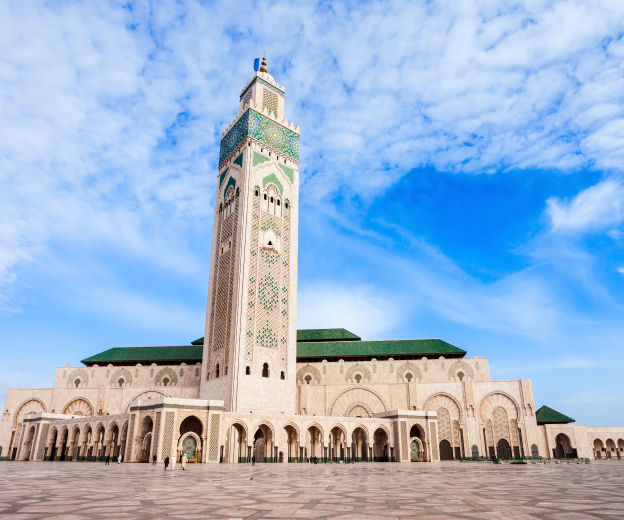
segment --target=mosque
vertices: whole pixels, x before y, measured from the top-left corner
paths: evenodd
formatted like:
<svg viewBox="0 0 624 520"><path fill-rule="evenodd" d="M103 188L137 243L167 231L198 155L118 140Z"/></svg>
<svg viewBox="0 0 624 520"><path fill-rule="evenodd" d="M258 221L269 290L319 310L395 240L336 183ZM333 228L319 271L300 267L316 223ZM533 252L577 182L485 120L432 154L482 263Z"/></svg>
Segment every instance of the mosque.
<svg viewBox="0 0 624 520"><path fill-rule="evenodd" d="M185 453L192 463L245 463L249 462L290 463L316 458L322 462L439 462L467 457L624 458L624 428L598 428L572 424L575 420L545 406L536 409L531 380L491 380L487 358L466 357L467 352L440 339L368 341L345 329L296 330L300 128L284 117L285 89L272 78L264 61L241 92L238 113L221 137L207 307L204 336L184 346L112 348L83 360L81 367L57 367L52 389L9 389L0 427L0 460L92 462L121 455L125 462L145 462Z"/></svg>

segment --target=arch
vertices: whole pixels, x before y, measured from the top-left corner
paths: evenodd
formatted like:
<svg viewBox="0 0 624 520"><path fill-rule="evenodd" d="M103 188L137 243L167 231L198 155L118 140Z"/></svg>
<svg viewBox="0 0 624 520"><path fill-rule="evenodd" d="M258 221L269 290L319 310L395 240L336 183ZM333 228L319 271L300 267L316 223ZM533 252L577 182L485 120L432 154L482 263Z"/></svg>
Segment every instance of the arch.
<svg viewBox="0 0 624 520"><path fill-rule="evenodd" d="M204 425L201 419L195 415L189 415L182 420L179 427L179 432L180 436L184 436L187 432L194 432L201 438L202 434L204 430Z"/></svg>
<svg viewBox="0 0 624 520"><path fill-rule="evenodd" d="M197 462L198 452L201 454L202 448L201 436L193 431L189 431L184 434L180 436L177 448L179 455L186 454L187 458L190 462ZM194 442L189 441L188 439L192 439Z"/></svg>
<svg viewBox="0 0 624 520"><path fill-rule="evenodd" d="M487 394L479 403L479 410L481 419L484 424L489 417L490 417L493 410L496 406L503 406L508 402L500 397L506 397L513 404L514 410L506 409L510 419L520 420L520 407L514 398L507 393L499 390L497 390ZM509 413L513 411L515 413Z"/></svg>
<svg viewBox="0 0 624 520"><path fill-rule="evenodd" d="M424 441L426 439L427 435L427 430L422 424L418 423L413 423L410 428L409 434L411 439L412 438L418 438Z"/></svg>
<svg viewBox="0 0 624 520"><path fill-rule="evenodd" d="M275 436L275 429L274 427L269 421L265 420L260 420L251 430L255 431L263 426L264 426L269 430L270 436L271 438L267 440L269 441L274 441L276 437Z"/></svg>
<svg viewBox="0 0 624 520"><path fill-rule="evenodd" d="M390 433L387 427L379 424L373 431L373 460L377 462L386 462L389 460L390 450Z"/></svg>
<svg viewBox="0 0 624 520"><path fill-rule="evenodd" d="M411 462L420 462L424 460L424 455L425 451L424 449L424 445L421 439L417 437L410 437L410 458Z"/></svg>
<svg viewBox="0 0 624 520"><path fill-rule="evenodd" d="M357 424L353 429L351 433L351 437L350 441L352 460L356 462L368 461L369 457L368 453L370 444L370 437L368 428L361 424Z"/></svg>
<svg viewBox="0 0 624 520"><path fill-rule="evenodd" d="M332 411L337 400L346 393L352 390L364 390L369 392L376 396L382 403L384 407L384 411L389 411L389 405L380 393L373 389L369 387L361 385L352 385L340 391L334 398L328 408L328 416L332 416Z"/></svg>
<svg viewBox="0 0 624 520"><path fill-rule="evenodd" d="M358 363L358 364L351 366L348 370L346 374L345 380L348 382L352 382L354 377L353 377L356 372L361 372L366 380L371 381L371 374L369 369L365 366Z"/></svg>
<svg viewBox="0 0 624 520"><path fill-rule="evenodd" d="M67 388L76 388L75 383L75 379L80 379L79 387L82 388L87 387L89 382L89 377L86 371L82 369L77 369L72 371L67 378Z"/></svg>
<svg viewBox="0 0 624 520"><path fill-rule="evenodd" d="M47 410L47 408L41 399L33 397L28 399L27 399L20 404L14 416L14 426L17 426L18 422L18 418L21 424L21 416L25 413L31 414L32 413L45 413ZM32 412L26 412L24 408L31 407ZM40 406L43 410L34 410ZM38 403L38 406L35 406L34 403ZM29 406L32 402L32 406Z"/></svg>
<svg viewBox="0 0 624 520"><path fill-rule="evenodd" d="M131 386L132 384L133 378L130 372L125 368L120 368L114 372L110 379L110 385L114 387L118 387L118 380L123 377L124 381L123 386Z"/></svg>
<svg viewBox="0 0 624 520"><path fill-rule="evenodd" d="M236 419L229 424L228 429L235 426L239 426L243 431L245 439L249 438L248 437L248 427L243 421Z"/></svg>
<svg viewBox="0 0 624 520"><path fill-rule="evenodd" d="M91 436L93 437L93 427L90 423L86 423L83 428L81 432L81 434L80 441L82 445L83 443L87 442L87 440L91 441L93 439L88 439L88 433L92 434Z"/></svg>
<svg viewBox="0 0 624 520"><path fill-rule="evenodd" d="M163 380L166 378L170 379L166 386L176 386L178 381L178 377L175 371L169 367L165 367L158 372L154 378L154 384L157 386L162 386Z"/></svg>
<svg viewBox="0 0 624 520"><path fill-rule="evenodd" d="M558 433L555 438L555 442L554 457L558 459L571 458L573 453L573 450L570 438L564 433Z"/></svg>
<svg viewBox="0 0 624 520"><path fill-rule="evenodd" d="M339 423L334 423L330 426L329 430L330 434L335 428L337 428L342 431L343 434L346 440L347 437L347 429L343 424Z"/></svg>
<svg viewBox="0 0 624 520"><path fill-rule="evenodd" d="M88 399L80 397L81 398L75 398L71 400L65 405L63 409L62 414L71 415L90 416L94 416L94 408Z"/></svg>
<svg viewBox="0 0 624 520"><path fill-rule="evenodd" d="M130 412L130 407L131 403L137 400L141 396L145 395L150 394L148 398L152 398L153 394L158 394L158 397L162 397L166 397L166 393L163 391L158 389L152 388L153 389L144 390L139 392L132 397L128 402L126 406L126 413Z"/></svg>
<svg viewBox="0 0 624 520"><path fill-rule="evenodd" d="M511 447L507 439L502 438L497 441L497 457L504 459L512 459L512 452Z"/></svg>
<svg viewBox="0 0 624 520"><path fill-rule="evenodd" d="M343 415L345 417L351 417L353 412L359 408L362 408L366 411L368 419L373 417L373 412L371 408L365 402L357 401L350 404L347 409ZM357 415L354 416L357 417Z"/></svg>
<svg viewBox="0 0 624 520"><path fill-rule="evenodd" d="M422 382L422 373L419 367L412 363L406 362L399 367L396 372L396 378L398 382L404 379L406 373L409 372L414 374L414 376L418 378L419 382Z"/></svg>
<svg viewBox="0 0 624 520"><path fill-rule="evenodd" d="M450 411L450 419L458 419L461 424L464 420L461 406L458 400L452 395L445 392L437 392L429 397L424 404L423 409L426 410L434 411L441 407L443 407Z"/></svg>
<svg viewBox="0 0 624 520"><path fill-rule="evenodd" d="M315 422L311 423L310 422L306 428L306 431L308 431L312 428L316 428L320 432L322 440L323 438L324 440L324 430L319 423Z"/></svg>
<svg viewBox="0 0 624 520"><path fill-rule="evenodd" d="M299 370L296 377L297 382L302 382L303 385L304 378L306 374L310 374L315 381L320 384L321 380L321 374L319 370L315 367L310 365L306 365Z"/></svg>
<svg viewBox="0 0 624 520"><path fill-rule="evenodd" d="M451 364L448 370L448 377L450 382L456 380L457 372L461 371L468 377L472 380L474 380L474 372L472 368L468 364L463 361L459 360Z"/></svg>
<svg viewBox="0 0 624 520"><path fill-rule="evenodd" d="M112 435L116 428L118 435L120 430L119 426L116 421L111 422L106 428L105 433L105 442L110 442L112 439Z"/></svg>

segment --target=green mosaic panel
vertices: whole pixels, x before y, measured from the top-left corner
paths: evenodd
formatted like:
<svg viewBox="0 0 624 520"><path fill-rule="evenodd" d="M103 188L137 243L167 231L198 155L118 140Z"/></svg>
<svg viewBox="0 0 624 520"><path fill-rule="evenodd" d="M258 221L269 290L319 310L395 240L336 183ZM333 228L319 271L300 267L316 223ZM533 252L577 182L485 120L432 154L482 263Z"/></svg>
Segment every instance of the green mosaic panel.
<svg viewBox="0 0 624 520"><path fill-rule="evenodd" d="M224 181L228 171L229 171L229 168L226 168L222 174L220 174L219 179L219 189L222 185L223 181Z"/></svg>
<svg viewBox="0 0 624 520"><path fill-rule="evenodd" d="M278 165L289 179L292 185L293 182L294 184L294 170L285 166L286 165L279 164Z"/></svg>
<svg viewBox="0 0 624 520"><path fill-rule="evenodd" d="M295 132L281 125L252 109L248 109L243 115L224 137L221 142L219 164L226 160L241 142L248 136L275 149L281 153L299 162L300 140L299 135Z"/></svg>
<svg viewBox="0 0 624 520"><path fill-rule="evenodd" d="M261 154L254 151L253 156L253 166L266 162L271 160L269 158Z"/></svg>
<svg viewBox="0 0 624 520"><path fill-rule="evenodd" d="M243 166L243 153L242 153L234 160L233 164L235 164L241 167Z"/></svg>
<svg viewBox="0 0 624 520"><path fill-rule="evenodd" d="M265 86L283 97L285 97L285 93L276 87L272 85L264 80L258 77L256 77L243 92L240 96L239 100L240 99L242 99L247 92L251 89L253 85L257 82Z"/></svg>
<svg viewBox="0 0 624 520"><path fill-rule="evenodd" d="M223 196L225 200L225 195L226 195L229 188L231 185L235 190L236 186L236 182L234 178L232 177L230 177L226 186L224 190L223 191Z"/></svg>
<svg viewBox="0 0 624 520"><path fill-rule="evenodd" d="M270 273L261 278L258 288L258 295L260 303L267 312L272 312L277 307L279 291L277 284Z"/></svg>
<svg viewBox="0 0 624 520"><path fill-rule="evenodd" d="M278 188L281 196L282 194L283 196L283 187L276 175L272 173L264 177L262 183L265 188L268 183L272 183L275 184Z"/></svg>
<svg viewBox="0 0 624 520"><path fill-rule="evenodd" d="M258 333L257 341L262 347L269 348L273 349L278 347L277 337L270 325L268 319L265 324Z"/></svg>

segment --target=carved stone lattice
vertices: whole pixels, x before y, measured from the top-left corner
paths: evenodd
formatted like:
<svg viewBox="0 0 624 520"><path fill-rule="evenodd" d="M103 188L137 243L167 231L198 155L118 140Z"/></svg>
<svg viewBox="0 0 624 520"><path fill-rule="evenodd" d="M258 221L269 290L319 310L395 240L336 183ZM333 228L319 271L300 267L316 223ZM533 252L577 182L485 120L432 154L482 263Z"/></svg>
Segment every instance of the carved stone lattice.
<svg viewBox="0 0 624 520"><path fill-rule="evenodd" d="M456 447L460 447L461 443L460 438L460 429L459 422L457 421L453 421L453 441L454 439L453 445Z"/></svg>
<svg viewBox="0 0 624 520"><path fill-rule="evenodd" d="M248 288L248 302L246 327L245 350L245 362L251 366L253 361L255 330L255 319L256 315L255 311L258 273L257 268L259 254L258 253L258 246L260 219L260 195L256 196L256 189L259 195L260 191L258 187L254 188L252 214L250 262Z"/></svg>
<svg viewBox="0 0 624 520"><path fill-rule="evenodd" d="M211 414L210 429L209 454L209 461L217 461L219 453L219 442L220 420L220 414Z"/></svg>
<svg viewBox="0 0 624 520"><path fill-rule="evenodd" d="M405 378L406 373L410 373L422 383L422 375L421 371L419 367L412 363L406 362L398 368L396 373L397 381L399 381L403 378Z"/></svg>
<svg viewBox="0 0 624 520"><path fill-rule="evenodd" d="M289 322L288 291L290 287L289 281L290 268L289 270L290 254L290 204L283 205L283 218L284 222L283 237L282 262L282 307L281 311L282 329L279 347L280 355L280 363L283 368L287 367L288 355L288 340Z"/></svg>
<svg viewBox="0 0 624 520"><path fill-rule="evenodd" d="M519 441L518 428L517 421L513 418L510 422L511 428L511 432L512 446L520 446Z"/></svg>
<svg viewBox="0 0 624 520"><path fill-rule="evenodd" d="M175 412L165 412L165 423L163 429L163 441L161 459L162 460L171 455L171 447L173 436L173 431L175 415Z"/></svg>
<svg viewBox="0 0 624 520"><path fill-rule="evenodd" d="M451 425L450 412L445 408L438 408L437 411L439 440L446 440L453 445L453 440L451 434Z"/></svg>
<svg viewBox="0 0 624 520"><path fill-rule="evenodd" d="M486 439L488 447L493 447L494 445L493 429L492 425L492 421L488 419L486 425Z"/></svg>
<svg viewBox="0 0 624 520"><path fill-rule="evenodd" d="M432 460L438 460L439 457L438 452L438 439L436 429L436 423L431 421L430 426L431 449L432 453Z"/></svg>
<svg viewBox="0 0 624 520"><path fill-rule="evenodd" d="M494 409L492 414L494 426L495 438L496 443L501 439L506 439L511 445L511 440L509 430L509 425L507 413L504 408L499 406Z"/></svg>
<svg viewBox="0 0 624 520"><path fill-rule="evenodd" d="M132 449L134 436L135 420L135 414L131 414L128 429L128 439L126 447L126 453L124 459L130 463L130 458L132 453Z"/></svg>
<svg viewBox="0 0 624 520"><path fill-rule="evenodd" d="M407 460L408 456L408 449L407 428L407 424L405 421L401 421L400 425L401 429L401 460Z"/></svg>
<svg viewBox="0 0 624 520"><path fill-rule="evenodd" d="M153 441L153 447L152 451L154 455L158 456L159 438L160 430L161 416L161 412L156 412L155 419L154 428Z"/></svg>
<svg viewBox="0 0 624 520"><path fill-rule="evenodd" d="M41 428L41 433L40 435L38 448L36 456L36 460L43 460L46 446L46 441L48 433L49 428L49 424L43 424Z"/></svg>

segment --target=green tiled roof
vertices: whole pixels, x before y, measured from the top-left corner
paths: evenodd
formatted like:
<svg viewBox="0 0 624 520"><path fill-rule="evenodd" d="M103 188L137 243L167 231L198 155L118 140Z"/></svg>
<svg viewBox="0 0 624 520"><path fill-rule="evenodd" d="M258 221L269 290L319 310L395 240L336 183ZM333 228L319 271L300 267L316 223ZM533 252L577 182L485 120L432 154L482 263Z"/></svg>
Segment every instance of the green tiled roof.
<svg viewBox="0 0 624 520"><path fill-rule="evenodd" d="M204 343L204 337L202 337L198 339L191 342L192 345L203 345Z"/></svg>
<svg viewBox="0 0 624 520"><path fill-rule="evenodd" d="M335 329L311 329L297 330L297 343L306 342L325 342L348 341L361 341L360 337L350 332L343 328L339 328Z"/></svg>
<svg viewBox="0 0 624 520"><path fill-rule="evenodd" d="M575 422L575 420L559 412L544 405L536 411L536 420L538 425L543 424L565 424Z"/></svg>
<svg viewBox="0 0 624 520"><path fill-rule="evenodd" d="M120 347L112 348L83 360L81 362L88 366L95 364L134 364L139 362L149 364L153 362L161 361L195 363L202 360L203 345L186 346L141 347Z"/></svg>
<svg viewBox="0 0 624 520"><path fill-rule="evenodd" d="M297 343L297 358L332 358L386 356L395 356L418 355L422 356L437 355L450 355L454 357L463 357L467 352L439 339L415 339L409 340L370 341L301 343Z"/></svg>

